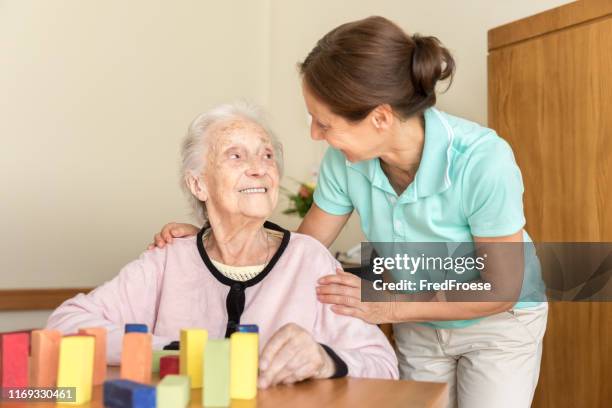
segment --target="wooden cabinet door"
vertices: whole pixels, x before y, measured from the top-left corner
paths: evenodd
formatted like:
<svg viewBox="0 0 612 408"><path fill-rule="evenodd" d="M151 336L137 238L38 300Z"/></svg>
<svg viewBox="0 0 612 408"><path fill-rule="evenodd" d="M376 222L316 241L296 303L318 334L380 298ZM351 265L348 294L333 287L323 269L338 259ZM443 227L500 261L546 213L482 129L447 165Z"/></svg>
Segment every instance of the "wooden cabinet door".
<svg viewBox="0 0 612 408"><path fill-rule="evenodd" d="M537 241L547 242L598 241L612 242L612 16L604 17L538 36L493 50L489 53L489 125L511 144L522 173L525 186L524 202L528 233ZM551 302L539 382L533 407L602 407L611 405L612 357L612 303L573 303Z"/></svg>

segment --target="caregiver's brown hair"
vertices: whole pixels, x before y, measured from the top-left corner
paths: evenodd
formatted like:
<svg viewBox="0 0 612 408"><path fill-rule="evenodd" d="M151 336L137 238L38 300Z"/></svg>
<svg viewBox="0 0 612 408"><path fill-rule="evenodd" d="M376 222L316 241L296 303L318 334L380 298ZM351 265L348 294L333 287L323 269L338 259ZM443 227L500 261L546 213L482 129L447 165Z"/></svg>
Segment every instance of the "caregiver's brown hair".
<svg viewBox="0 0 612 408"><path fill-rule="evenodd" d="M334 29L321 38L303 62L298 65L305 84L334 113L350 121L361 121L376 107L383 104L389 104L397 115L403 119L419 114L436 103L435 88L437 81L452 78L455 64L450 52L435 37L415 35L410 36L395 24L386 18L374 16L361 20L344 24Z"/></svg>

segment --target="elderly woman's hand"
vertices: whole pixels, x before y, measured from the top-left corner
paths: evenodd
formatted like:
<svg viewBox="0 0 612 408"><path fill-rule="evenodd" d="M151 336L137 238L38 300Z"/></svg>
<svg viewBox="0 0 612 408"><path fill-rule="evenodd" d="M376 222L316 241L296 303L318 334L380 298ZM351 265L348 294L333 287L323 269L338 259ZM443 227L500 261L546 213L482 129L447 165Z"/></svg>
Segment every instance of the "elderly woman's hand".
<svg viewBox="0 0 612 408"><path fill-rule="evenodd" d="M260 371L258 386L264 388L279 384L290 384L310 378L322 379L331 377L335 372L335 364L321 345L314 340L308 331L296 324L290 323L280 328L270 339L263 350L259 363Z"/></svg>
<svg viewBox="0 0 612 408"><path fill-rule="evenodd" d="M199 228L193 225L189 224L171 222L165 225L160 232L155 234L153 241L148 247L149 250L156 247L163 248L167 244L172 243L173 238L178 238L195 235L199 232Z"/></svg>

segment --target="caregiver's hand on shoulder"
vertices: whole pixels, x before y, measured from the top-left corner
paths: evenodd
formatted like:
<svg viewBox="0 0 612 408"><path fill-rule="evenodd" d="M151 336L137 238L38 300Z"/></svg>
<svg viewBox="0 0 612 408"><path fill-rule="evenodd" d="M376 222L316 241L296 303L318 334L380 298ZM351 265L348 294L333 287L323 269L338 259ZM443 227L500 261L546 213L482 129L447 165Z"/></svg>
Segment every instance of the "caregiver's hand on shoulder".
<svg viewBox="0 0 612 408"><path fill-rule="evenodd" d="M289 323L280 328L269 340L262 352L259 363L260 370L258 384L260 389L279 384L289 384L312 378L322 379L332 377L335 372L335 364L320 344L315 341L310 333L295 323Z"/></svg>
<svg viewBox="0 0 612 408"><path fill-rule="evenodd" d="M326 275L318 280L319 285L316 289L318 300L323 303L331 304L331 310L337 314L356 317L369 323L376 324L393 322L392 311L393 313L393 302L361 302L361 279L353 274L343 271L342 268L338 267L335 275Z"/></svg>
<svg viewBox="0 0 612 408"><path fill-rule="evenodd" d="M199 228L191 224L179 223L172 222L165 225L160 232L155 234L153 241L148 247L149 250L155 247L163 248L167 244L171 244L174 238L178 238L195 235L199 232Z"/></svg>

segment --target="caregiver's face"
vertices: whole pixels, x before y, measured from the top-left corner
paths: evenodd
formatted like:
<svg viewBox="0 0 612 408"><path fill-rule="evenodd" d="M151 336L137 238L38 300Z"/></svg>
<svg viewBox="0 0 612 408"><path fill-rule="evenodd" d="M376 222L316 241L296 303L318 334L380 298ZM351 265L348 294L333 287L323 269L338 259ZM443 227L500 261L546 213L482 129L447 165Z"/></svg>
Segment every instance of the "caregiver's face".
<svg viewBox="0 0 612 408"><path fill-rule="evenodd" d="M340 116L333 113L326 104L321 101L303 83L302 90L306 105L311 118L310 132L313 140L324 140L333 147L341 151L350 162L357 162L371 159L379 156L383 140L380 134L373 125L370 116L357 123L350 122Z"/></svg>
<svg viewBox="0 0 612 408"><path fill-rule="evenodd" d="M207 151L208 157L208 164L203 176L208 194L207 206L215 206L221 213L238 214L249 217L260 218L267 218L275 208L278 199L279 173L275 159L275 152L270 138L264 130L259 125L244 119L233 119L218 124L211 129L212 139L209 143Z"/></svg>

